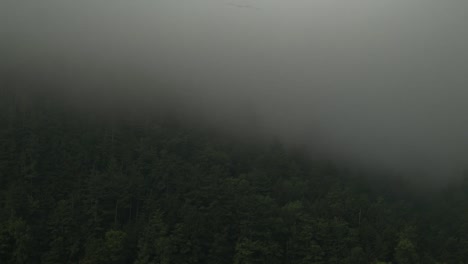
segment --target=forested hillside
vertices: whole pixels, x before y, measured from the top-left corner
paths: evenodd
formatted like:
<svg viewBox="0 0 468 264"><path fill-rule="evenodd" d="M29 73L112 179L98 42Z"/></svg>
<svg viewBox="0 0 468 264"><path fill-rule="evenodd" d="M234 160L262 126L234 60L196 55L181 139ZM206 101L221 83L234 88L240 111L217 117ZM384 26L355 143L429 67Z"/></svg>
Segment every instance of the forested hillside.
<svg viewBox="0 0 468 264"><path fill-rule="evenodd" d="M397 181L377 187L369 181L330 163L315 161L299 151L289 150L277 143L257 143L232 139L207 130L189 127L180 122L147 118L134 119L97 117L61 106L42 104L21 105L2 94L0 109L0 263L175 263L297 264L315 263L468 263L468 186L463 184L431 195L412 195L409 187L399 186Z"/></svg>

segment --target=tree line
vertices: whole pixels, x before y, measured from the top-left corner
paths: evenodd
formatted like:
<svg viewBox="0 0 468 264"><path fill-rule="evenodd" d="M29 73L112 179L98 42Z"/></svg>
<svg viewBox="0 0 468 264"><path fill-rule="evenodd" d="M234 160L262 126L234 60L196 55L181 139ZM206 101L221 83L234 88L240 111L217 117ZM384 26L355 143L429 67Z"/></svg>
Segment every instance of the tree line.
<svg viewBox="0 0 468 264"><path fill-rule="evenodd" d="M468 259L468 185L464 183L426 197L414 196L396 181L376 189L368 180L328 162L313 160L301 151L290 150L278 143L243 142L206 130L188 127L171 119L151 119L99 118L51 104L33 104L24 106L4 95L0 107L0 263L126 263L143 264L150 263L179 264L200 263L270 264L343 263L466 263Z"/></svg>

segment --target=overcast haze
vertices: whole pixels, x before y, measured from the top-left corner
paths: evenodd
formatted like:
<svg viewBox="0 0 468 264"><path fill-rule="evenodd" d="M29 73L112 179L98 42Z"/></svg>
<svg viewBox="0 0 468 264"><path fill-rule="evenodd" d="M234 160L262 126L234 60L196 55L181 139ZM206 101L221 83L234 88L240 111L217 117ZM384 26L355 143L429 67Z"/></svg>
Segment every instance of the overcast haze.
<svg viewBox="0 0 468 264"><path fill-rule="evenodd" d="M7 78L20 72L32 80L40 79L74 97L85 106L94 103L106 105L111 102L130 108L160 104L180 114L237 130L252 130L267 137L277 137L288 143L304 145L332 154L337 159L350 160L370 167L399 172L410 177L435 180L441 182L458 177L468 162L468 65L467 4L462 1L398 0L222 0L52 1L0 0L1 66ZM35 89L45 89L43 85L28 85Z"/></svg>

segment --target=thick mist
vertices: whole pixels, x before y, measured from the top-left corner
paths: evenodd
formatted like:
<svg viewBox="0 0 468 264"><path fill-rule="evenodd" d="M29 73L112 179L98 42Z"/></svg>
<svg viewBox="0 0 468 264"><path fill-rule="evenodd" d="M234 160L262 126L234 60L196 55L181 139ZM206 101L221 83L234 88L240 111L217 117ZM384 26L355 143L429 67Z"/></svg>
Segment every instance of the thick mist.
<svg viewBox="0 0 468 264"><path fill-rule="evenodd" d="M3 85L62 94L84 106L117 107L121 110L166 109L195 120L242 133L253 133L266 137L277 137L286 143L308 146L313 151L368 167L386 170L415 179L440 183L459 177L468 164L468 64L467 4L462 1L398 0L144 0L131 1L115 0L80 1L50 0L34 1L2 0L0 4L0 53Z"/></svg>

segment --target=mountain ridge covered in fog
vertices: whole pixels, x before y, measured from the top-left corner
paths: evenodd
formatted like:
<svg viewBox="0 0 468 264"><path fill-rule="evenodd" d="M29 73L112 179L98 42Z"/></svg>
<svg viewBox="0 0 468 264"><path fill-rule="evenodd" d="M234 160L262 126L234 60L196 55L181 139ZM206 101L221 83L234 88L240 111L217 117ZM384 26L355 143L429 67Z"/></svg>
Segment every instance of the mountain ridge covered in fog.
<svg viewBox="0 0 468 264"><path fill-rule="evenodd" d="M292 1L266 0L229 2L208 0L186 1L61 1L2 1L0 10L2 19L1 68L4 75L31 81L23 86L33 90L55 90L85 107L106 108L111 106L132 111L160 106L194 121L244 132L251 130L268 137L277 137L287 144L305 145L341 160L373 168L388 170L422 182L445 183L458 178L466 167L468 155L465 137L468 127L466 100L467 96L466 66L468 39L464 31L466 23L465 4L460 2L364 0L350 2L337 0ZM259 9L238 8L229 4L253 6Z"/></svg>

